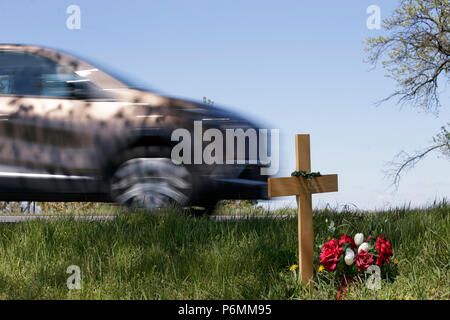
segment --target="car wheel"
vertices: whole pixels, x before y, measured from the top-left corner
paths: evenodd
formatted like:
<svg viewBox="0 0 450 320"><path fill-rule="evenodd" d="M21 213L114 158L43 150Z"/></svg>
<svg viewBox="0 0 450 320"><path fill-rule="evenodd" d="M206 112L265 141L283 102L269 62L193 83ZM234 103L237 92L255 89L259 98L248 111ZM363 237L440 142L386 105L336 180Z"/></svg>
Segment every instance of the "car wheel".
<svg viewBox="0 0 450 320"><path fill-rule="evenodd" d="M189 205L192 194L192 178L190 172L183 166L173 164L171 160L167 158L135 158L124 162L115 172L111 180L111 194L114 201L131 209L142 208L147 210L151 210L163 208L168 208L173 206L182 207Z"/></svg>

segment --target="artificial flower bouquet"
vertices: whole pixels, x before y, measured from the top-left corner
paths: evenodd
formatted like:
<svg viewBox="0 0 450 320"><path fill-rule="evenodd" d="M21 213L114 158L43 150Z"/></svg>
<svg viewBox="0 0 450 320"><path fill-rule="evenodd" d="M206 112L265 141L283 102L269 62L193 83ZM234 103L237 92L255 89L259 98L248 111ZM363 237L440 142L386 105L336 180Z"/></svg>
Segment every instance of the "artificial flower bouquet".
<svg viewBox="0 0 450 320"><path fill-rule="evenodd" d="M319 268L335 274L341 281L338 291L338 299L347 289L347 285L356 277L362 278L366 275L367 271L372 271L380 277L392 274L390 265L390 260L393 254L390 242L382 235L377 238L371 235L366 238L362 233L357 233L353 238L343 233L339 239L331 239L324 244L320 256L320 261L321 265Z"/></svg>

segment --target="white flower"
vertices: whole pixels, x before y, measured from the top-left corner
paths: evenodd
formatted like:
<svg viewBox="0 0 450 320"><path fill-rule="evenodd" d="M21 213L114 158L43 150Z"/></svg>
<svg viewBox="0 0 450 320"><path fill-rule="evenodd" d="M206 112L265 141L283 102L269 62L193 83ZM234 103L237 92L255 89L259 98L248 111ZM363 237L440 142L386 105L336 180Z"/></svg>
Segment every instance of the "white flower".
<svg viewBox="0 0 450 320"><path fill-rule="evenodd" d="M362 251L360 250L368 251L369 247L369 244L366 242L365 242L361 244L358 249L358 252Z"/></svg>
<svg viewBox="0 0 450 320"><path fill-rule="evenodd" d="M335 229L336 229L335 226L334 221L331 221L330 225L328 226L328 230L330 233L334 233Z"/></svg>
<svg viewBox="0 0 450 320"><path fill-rule="evenodd" d="M348 249L347 249L345 253L344 260L347 265L351 265L353 263L355 255L353 251L354 250Z"/></svg>
<svg viewBox="0 0 450 320"><path fill-rule="evenodd" d="M361 245L364 241L364 237L363 233L357 233L354 237L354 241L357 246Z"/></svg>

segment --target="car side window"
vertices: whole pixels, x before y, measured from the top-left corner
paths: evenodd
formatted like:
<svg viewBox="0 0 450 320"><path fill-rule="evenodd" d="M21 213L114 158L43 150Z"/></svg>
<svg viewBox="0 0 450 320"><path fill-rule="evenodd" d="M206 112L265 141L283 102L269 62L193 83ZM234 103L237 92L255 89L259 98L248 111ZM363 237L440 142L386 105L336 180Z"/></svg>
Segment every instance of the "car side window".
<svg viewBox="0 0 450 320"><path fill-rule="evenodd" d="M65 98L96 98L101 96L100 90L88 80L76 74L72 70L49 59L38 55L21 52L11 51L0 51L0 94L6 95L37 96Z"/></svg>

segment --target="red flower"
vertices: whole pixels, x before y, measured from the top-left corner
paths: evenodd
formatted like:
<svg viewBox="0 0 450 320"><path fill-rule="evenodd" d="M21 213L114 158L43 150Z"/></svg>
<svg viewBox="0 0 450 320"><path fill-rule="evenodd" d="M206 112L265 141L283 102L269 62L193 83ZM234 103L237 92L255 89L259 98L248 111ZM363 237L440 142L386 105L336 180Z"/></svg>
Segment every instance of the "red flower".
<svg viewBox="0 0 450 320"><path fill-rule="evenodd" d="M378 238L378 239L375 245L377 250L379 254L376 263L379 266L381 266L385 260L389 264L389 260L392 255L392 247L389 241L382 235Z"/></svg>
<svg viewBox="0 0 450 320"><path fill-rule="evenodd" d="M343 249L339 247L339 242L335 239L331 239L331 240L325 243L322 249L322 251L320 255L320 262L328 272L331 272L335 270L337 266L337 263L339 256L343 254L342 250Z"/></svg>
<svg viewBox="0 0 450 320"><path fill-rule="evenodd" d="M345 243L348 242L353 250L356 248L356 245L352 237L349 236L345 234L342 234L339 241L339 245L341 246Z"/></svg>
<svg viewBox="0 0 450 320"><path fill-rule="evenodd" d="M362 250L360 251L359 251L354 260L357 266L358 270L359 271L366 270L373 262L373 255L367 252L367 251Z"/></svg>

